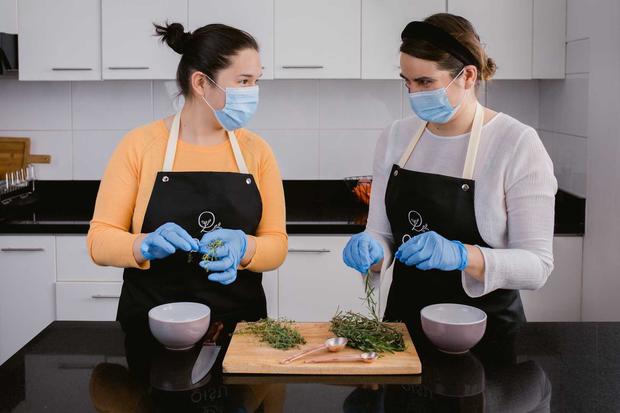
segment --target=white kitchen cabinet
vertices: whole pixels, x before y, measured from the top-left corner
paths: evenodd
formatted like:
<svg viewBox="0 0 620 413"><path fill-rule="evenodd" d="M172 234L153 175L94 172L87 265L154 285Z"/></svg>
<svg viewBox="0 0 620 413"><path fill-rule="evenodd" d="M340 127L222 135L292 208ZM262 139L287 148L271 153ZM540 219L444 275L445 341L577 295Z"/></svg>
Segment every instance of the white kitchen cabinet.
<svg viewBox="0 0 620 413"><path fill-rule="evenodd" d="M532 79L532 71L533 0L448 0L448 12L465 17L473 24L486 48L487 53L497 64L498 68L495 79Z"/></svg>
<svg viewBox="0 0 620 413"><path fill-rule="evenodd" d="M401 33L408 22L415 20L421 20L433 14L446 11L446 0L362 0L361 47L362 45L361 77L365 79L398 79L400 71L399 60L399 49L401 42Z"/></svg>
<svg viewBox="0 0 620 413"><path fill-rule="evenodd" d="M267 306L267 311L268 317L273 318L278 318L279 305L278 288L278 283L279 277L278 270L263 272L263 279L262 283L266 298Z"/></svg>
<svg viewBox="0 0 620 413"><path fill-rule="evenodd" d="M346 266L342 260L342 251L348 240L349 236L289 236L289 252L286 260L279 270L279 316L298 321L327 321L331 319L338 309L346 311L350 310L366 313L365 302L361 299L365 297L363 279L360 274Z"/></svg>
<svg viewBox="0 0 620 413"><path fill-rule="evenodd" d="M566 44L566 0L534 0L533 5L533 34L532 77L536 79L561 78L565 78Z"/></svg>
<svg viewBox="0 0 620 413"><path fill-rule="evenodd" d="M166 44L161 42L159 37L154 36L155 32L153 24L180 23L187 29L188 4L186 0L134 0L130 1L116 0L101 0L102 64L103 79L175 79L180 56Z"/></svg>
<svg viewBox="0 0 620 413"><path fill-rule="evenodd" d="M248 32L257 40L260 50L261 60L263 67L263 79L273 79L274 73L274 0L230 0L226 2L215 0L189 0L189 26L192 31L207 24L216 23L226 24Z"/></svg>
<svg viewBox="0 0 620 413"><path fill-rule="evenodd" d="M0 0L0 32L13 34L17 34L17 0Z"/></svg>
<svg viewBox="0 0 620 413"><path fill-rule="evenodd" d="M56 240L57 264L57 280L63 282L85 282L89 281L100 282L115 282L122 281L123 268L100 266L92 261L88 252L85 235L57 235Z"/></svg>
<svg viewBox="0 0 620 413"><path fill-rule="evenodd" d="M575 236L555 236L554 241L554 269L544 286L536 291L522 291L521 296L528 321L581 321L582 271L583 238Z"/></svg>
<svg viewBox="0 0 620 413"><path fill-rule="evenodd" d="M101 80L101 40L100 19L101 15L100 0L58 0L52 1L20 0L18 4L18 16L19 80Z"/></svg>
<svg viewBox="0 0 620 413"><path fill-rule="evenodd" d="M361 4L360 0L340 0L336 1L324 0L309 1L305 0L275 0L275 78L360 78L360 54Z"/></svg>
<svg viewBox="0 0 620 413"><path fill-rule="evenodd" d="M122 282L56 282L56 320L63 320L106 321L112 321L116 319L116 314L122 286Z"/></svg>
<svg viewBox="0 0 620 413"><path fill-rule="evenodd" d="M0 365L4 362L54 320L55 313L54 304L55 256L54 236L0 236L0 292Z"/></svg>

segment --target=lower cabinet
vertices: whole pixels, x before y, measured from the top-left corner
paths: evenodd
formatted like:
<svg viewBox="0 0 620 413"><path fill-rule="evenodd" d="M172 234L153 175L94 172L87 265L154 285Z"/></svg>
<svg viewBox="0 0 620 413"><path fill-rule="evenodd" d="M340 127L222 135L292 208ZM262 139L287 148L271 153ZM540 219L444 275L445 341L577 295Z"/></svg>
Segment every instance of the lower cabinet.
<svg viewBox="0 0 620 413"><path fill-rule="evenodd" d="M54 236L0 236L0 365L9 358L54 320L55 312L54 308L55 250Z"/></svg>
<svg viewBox="0 0 620 413"><path fill-rule="evenodd" d="M122 282L56 282L56 316L57 320L78 320L101 321L110 321L115 320L122 284Z"/></svg>
<svg viewBox="0 0 620 413"><path fill-rule="evenodd" d="M342 251L348 240L349 236L289 236L289 251L285 263L278 269L278 300L279 316L297 321L329 321L338 310L362 312L366 311L364 301L364 280L360 273L344 265L342 258Z"/></svg>
<svg viewBox="0 0 620 413"><path fill-rule="evenodd" d="M581 321L582 271L583 237L573 236L555 236L554 241L554 269L546 283L541 289L534 291L520 291L526 315L528 321Z"/></svg>

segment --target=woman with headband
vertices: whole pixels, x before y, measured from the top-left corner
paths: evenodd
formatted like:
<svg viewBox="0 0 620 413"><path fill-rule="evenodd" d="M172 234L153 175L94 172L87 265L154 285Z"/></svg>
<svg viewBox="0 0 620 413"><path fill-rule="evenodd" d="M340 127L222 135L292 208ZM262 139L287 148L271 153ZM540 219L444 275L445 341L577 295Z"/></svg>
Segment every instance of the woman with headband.
<svg viewBox="0 0 620 413"><path fill-rule="evenodd" d="M552 245L554 224L554 202L557 186L552 163L535 130L504 113L498 113L479 104L476 93L480 82L489 80L495 72L495 63L486 54L479 38L470 22L461 17L444 13L409 23L402 32L400 52L401 75L409 92L409 101L415 116L394 122L380 137L375 152L369 216L366 230L352 237L342 252L346 264L362 273L383 271L394 262L393 277L385 313L386 321L405 321L414 339L421 339L420 310L427 305L446 302L468 304L487 312L487 328L483 343L491 343L513 333L525 319L519 289L540 289L553 269Z"/></svg>

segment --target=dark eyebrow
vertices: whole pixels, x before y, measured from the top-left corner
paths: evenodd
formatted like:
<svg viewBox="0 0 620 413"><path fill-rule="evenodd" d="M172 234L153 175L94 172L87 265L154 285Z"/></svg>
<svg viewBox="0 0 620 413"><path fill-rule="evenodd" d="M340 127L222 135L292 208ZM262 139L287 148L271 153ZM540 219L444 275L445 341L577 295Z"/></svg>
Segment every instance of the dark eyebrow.
<svg viewBox="0 0 620 413"><path fill-rule="evenodd" d="M406 81L407 80L408 80L401 72L399 75L402 79Z"/></svg>
<svg viewBox="0 0 620 413"><path fill-rule="evenodd" d="M422 77L415 78L414 81L417 82L433 81L436 80L432 78L427 76L420 76Z"/></svg>

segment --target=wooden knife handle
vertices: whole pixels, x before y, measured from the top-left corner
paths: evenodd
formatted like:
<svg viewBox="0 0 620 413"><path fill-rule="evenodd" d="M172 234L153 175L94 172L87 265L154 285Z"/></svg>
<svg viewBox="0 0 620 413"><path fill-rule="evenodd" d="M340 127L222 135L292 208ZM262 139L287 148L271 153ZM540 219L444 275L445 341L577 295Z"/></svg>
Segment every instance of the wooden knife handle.
<svg viewBox="0 0 620 413"><path fill-rule="evenodd" d="M223 329L223 324L221 321L217 321L212 324L212 325L209 329L205 338L203 345L216 345L217 340Z"/></svg>

